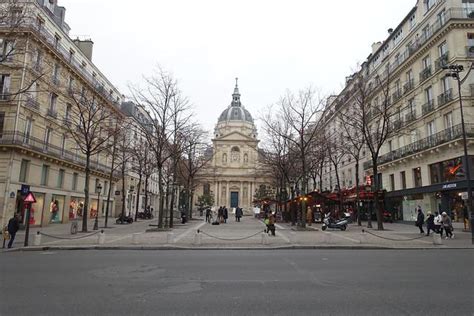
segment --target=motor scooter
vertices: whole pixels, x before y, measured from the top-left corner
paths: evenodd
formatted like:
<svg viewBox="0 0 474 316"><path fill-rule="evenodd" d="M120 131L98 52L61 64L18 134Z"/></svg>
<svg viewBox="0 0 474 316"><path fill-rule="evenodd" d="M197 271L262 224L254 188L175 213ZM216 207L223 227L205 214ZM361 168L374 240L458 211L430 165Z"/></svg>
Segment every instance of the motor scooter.
<svg viewBox="0 0 474 316"><path fill-rule="evenodd" d="M324 218L322 228L323 231L327 229L327 228L340 229L341 231L345 231L347 229L348 219L346 218L341 219L336 221L330 218L330 214L328 213L327 213Z"/></svg>
<svg viewBox="0 0 474 316"><path fill-rule="evenodd" d="M123 216L122 215L121 213L117 219L116 218L116 223L118 224L122 224L127 223L129 224L133 222L133 218L132 217L127 215Z"/></svg>

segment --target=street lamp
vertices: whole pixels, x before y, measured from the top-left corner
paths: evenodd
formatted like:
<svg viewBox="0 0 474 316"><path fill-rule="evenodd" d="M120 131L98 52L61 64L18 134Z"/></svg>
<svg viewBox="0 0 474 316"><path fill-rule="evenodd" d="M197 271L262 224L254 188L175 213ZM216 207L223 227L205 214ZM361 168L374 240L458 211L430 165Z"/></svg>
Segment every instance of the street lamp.
<svg viewBox="0 0 474 316"><path fill-rule="evenodd" d="M468 152L467 143L467 137L465 128L465 124L463 112L463 105L462 100L461 87L462 83L466 80L469 74L473 67L473 63L469 68L469 71L463 79L460 78L460 73L464 71L463 65L453 64L448 66L444 66L443 69L448 70L446 77L450 77L454 78L457 82L460 107L461 117L461 122L463 142L464 152L465 170L467 181L467 188L468 192L467 207L468 213L470 217L471 230L471 234L472 244L474 244L474 214L472 206L472 190L470 172L470 168Z"/></svg>
<svg viewBox="0 0 474 316"><path fill-rule="evenodd" d="M129 217L132 217L132 199L134 190L134 186L132 185L130 185L129 192L129 198L128 202L129 206Z"/></svg>
<svg viewBox="0 0 474 316"><path fill-rule="evenodd" d="M100 185L100 181L97 185L96 189L96 193L98 193L97 211L96 214L93 230L98 230L98 216L100 208L99 209L100 203L100 196L102 188L101 183Z"/></svg>

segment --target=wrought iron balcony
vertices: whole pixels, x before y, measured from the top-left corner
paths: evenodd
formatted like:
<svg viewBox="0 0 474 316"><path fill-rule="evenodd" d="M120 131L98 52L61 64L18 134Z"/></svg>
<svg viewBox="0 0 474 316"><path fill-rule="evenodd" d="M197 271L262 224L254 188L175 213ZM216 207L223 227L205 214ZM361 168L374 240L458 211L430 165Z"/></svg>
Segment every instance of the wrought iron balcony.
<svg viewBox="0 0 474 316"><path fill-rule="evenodd" d="M9 91L3 91L5 92L0 92L0 101L9 101L11 98L11 93L10 95Z"/></svg>
<svg viewBox="0 0 474 316"><path fill-rule="evenodd" d="M404 92L405 94L413 90L415 85L414 84L414 79L411 79L405 83L404 86Z"/></svg>
<svg viewBox="0 0 474 316"><path fill-rule="evenodd" d="M60 82L58 77L53 77L52 79L52 83L57 86L59 86Z"/></svg>
<svg viewBox="0 0 474 316"><path fill-rule="evenodd" d="M26 102L26 106L27 106L34 109L39 110L40 108L40 104L32 97L27 97Z"/></svg>
<svg viewBox="0 0 474 316"><path fill-rule="evenodd" d="M441 106L447 103L453 99L452 90L453 89L450 89L446 91L438 96L438 105Z"/></svg>
<svg viewBox="0 0 474 316"><path fill-rule="evenodd" d="M19 132L9 131L5 131L1 134L0 141L0 145L9 146L16 146L41 153L58 159L65 160L78 166L85 167L86 160L84 156L78 153L74 153L59 146L44 142L44 140ZM110 172L110 167L100 163L91 161L90 166L93 171L108 173ZM119 173L114 173L114 177L120 177Z"/></svg>
<svg viewBox="0 0 474 316"><path fill-rule="evenodd" d="M420 82L421 82L429 78L432 74L432 72L431 65L427 67L420 72Z"/></svg>
<svg viewBox="0 0 474 316"><path fill-rule="evenodd" d="M405 146L378 157L378 164L381 165L402 158L415 154L420 152L449 142L458 139L462 139L462 128L461 123L452 127L422 139L411 144ZM466 136L469 138L474 138L474 124L465 124L466 132ZM363 164L364 169L366 170L372 167L372 161L368 161Z"/></svg>
<svg viewBox="0 0 474 316"><path fill-rule="evenodd" d="M435 67L436 71L437 71L447 65L448 61L448 52L446 52L446 53L439 57L435 62Z"/></svg>
<svg viewBox="0 0 474 316"><path fill-rule="evenodd" d="M434 111L435 107L434 100L429 100L426 104L422 105L422 115L425 115L433 111Z"/></svg>
<svg viewBox="0 0 474 316"><path fill-rule="evenodd" d="M401 128L403 124L402 124L403 122L399 119L398 119L394 121L393 123L393 127L396 131L397 130Z"/></svg>
<svg viewBox="0 0 474 316"><path fill-rule="evenodd" d="M396 90L392 95L393 104L394 103L396 103L402 96L402 91L400 90Z"/></svg>
<svg viewBox="0 0 474 316"><path fill-rule="evenodd" d="M474 58L474 45L470 45L472 46L466 46L466 53L467 57L469 57Z"/></svg>
<svg viewBox="0 0 474 316"><path fill-rule="evenodd" d="M47 115L53 118L57 118L57 112L54 110L50 108L48 109L47 110Z"/></svg>
<svg viewBox="0 0 474 316"><path fill-rule="evenodd" d="M415 119L416 121L416 112L414 111L412 112L411 112L405 115L404 119L404 123L407 124L408 124L414 121Z"/></svg>

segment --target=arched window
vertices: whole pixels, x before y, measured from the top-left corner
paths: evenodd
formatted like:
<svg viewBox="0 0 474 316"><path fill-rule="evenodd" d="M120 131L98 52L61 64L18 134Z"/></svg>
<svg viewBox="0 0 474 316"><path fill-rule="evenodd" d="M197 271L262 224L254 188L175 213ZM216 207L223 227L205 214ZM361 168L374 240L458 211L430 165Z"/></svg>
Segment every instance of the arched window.
<svg viewBox="0 0 474 316"><path fill-rule="evenodd" d="M234 162L239 162L240 160L240 151L238 147L236 146L231 149L231 161Z"/></svg>
<svg viewBox="0 0 474 316"><path fill-rule="evenodd" d="M222 161L224 164L227 163L227 155L225 152L222 157Z"/></svg>

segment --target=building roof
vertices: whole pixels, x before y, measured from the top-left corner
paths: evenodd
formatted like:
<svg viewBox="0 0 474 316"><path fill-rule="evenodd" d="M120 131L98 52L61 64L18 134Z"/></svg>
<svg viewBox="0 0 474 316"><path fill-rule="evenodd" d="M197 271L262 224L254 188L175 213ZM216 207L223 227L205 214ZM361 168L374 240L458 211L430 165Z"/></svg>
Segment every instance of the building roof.
<svg viewBox="0 0 474 316"><path fill-rule="evenodd" d="M248 122L253 124L253 119L251 115L242 105L240 99L240 93L238 87L238 78L236 78L236 84L234 89L234 93L232 95L232 101L230 105L222 112L218 119L218 123L222 122L231 121L241 121Z"/></svg>

